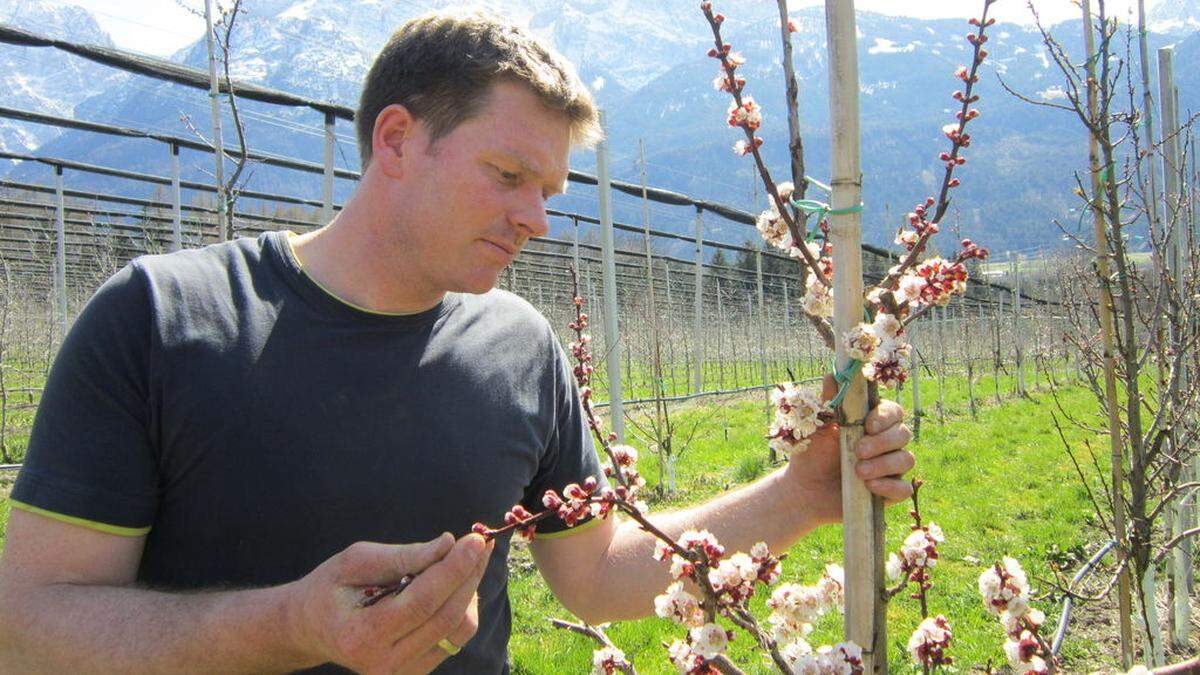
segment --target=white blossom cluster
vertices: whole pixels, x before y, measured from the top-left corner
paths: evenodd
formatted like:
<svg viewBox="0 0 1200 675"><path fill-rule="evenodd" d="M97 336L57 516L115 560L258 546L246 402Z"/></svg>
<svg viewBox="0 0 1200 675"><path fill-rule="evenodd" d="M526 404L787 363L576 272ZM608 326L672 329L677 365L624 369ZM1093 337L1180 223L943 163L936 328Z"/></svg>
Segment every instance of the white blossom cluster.
<svg viewBox="0 0 1200 675"><path fill-rule="evenodd" d="M675 581L667 588L665 593L658 595L654 601L656 615L690 627L698 626L703 624L704 618L699 599L694 595L684 589L683 581Z"/></svg>
<svg viewBox="0 0 1200 675"><path fill-rule="evenodd" d="M931 522L927 525L911 532L901 546L899 556L895 553L890 554L885 566L886 572L889 579L896 581L904 575L910 575L915 571L935 566L937 561L937 546L945 541L944 533L936 523Z"/></svg>
<svg viewBox="0 0 1200 675"><path fill-rule="evenodd" d="M1030 592L1026 576L1018 561L1010 557L1004 557L1002 561L983 572L978 579L979 590L988 611L997 616L1008 637L1004 649L1014 672L1039 675L1050 672L1044 658L1045 654L1036 632L1045 621L1044 613L1028 604Z"/></svg>
<svg viewBox="0 0 1200 675"><path fill-rule="evenodd" d="M832 287L821 282L816 275L809 273L806 283L806 292L801 301L802 308L810 315L822 318L828 318L833 315L834 307L834 299Z"/></svg>
<svg viewBox="0 0 1200 675"><path fill-rule="evenodd" d="M801 640L787 645L780 651L794 675L852 675L863 672L861 647L852 642L845 642L823 646L814 651L805 641Z"/></svg>
<svg viewBox="0 0 1200 675"><path fill-rule="evenodd" d="M952 639L952 634L949 622L943 615L925 618L910 637L907 644L907 648L915 664L930 667L938 665L948 665L952 663L952 659L946 655Z"/></svg>
<svg viewBox="0 0 1200 675"><path fill-rule="evenodd" d="M911 355L911 345L904 340L904 330L898 318L880 309L871 324L861 323L844 336L848 352L851 357L864 363L862 370L865 379L878 382L882 386L890 386L902 382L906 379Z"/></svg>
<svg viewBox="0 0 1200 675"><path fill-rule="evenodd" d="M762 110L751 96L743 96L740 107L735 101L730 104L727 121L730 126L739 126L744 127L752 131L757 129L761 125L762 119Z"/></svg>
<svg viewBox="0 0 1200 675"><path fill-rule="evenodd" d="M611 675L631 666L622 650L610 646L593 651L593 662L592 675Z"/></svg>
<svg viewBox="0 0 1200 675"><path fill-rule="evenodd" d="M840 566L830 564L816 585L805 585L790 583L779 586L765 604L772 612L768 619L771 624L774 638L781 644L800 642L812 631L812 623L832 609L840 609L843 603L844 572Z"/></svg>
<svg viewBox="0 0 1200 675"><path fill-rule="evenodd" d="M821 400L820 393L814 389L806 389L790 383L781 383L771 390L771 402L776 407L774 420L768 431L769 445L776 452L785 456L791 453L807 449L810 438L821 425L820 414L829 410L827 403Z"/></svg>

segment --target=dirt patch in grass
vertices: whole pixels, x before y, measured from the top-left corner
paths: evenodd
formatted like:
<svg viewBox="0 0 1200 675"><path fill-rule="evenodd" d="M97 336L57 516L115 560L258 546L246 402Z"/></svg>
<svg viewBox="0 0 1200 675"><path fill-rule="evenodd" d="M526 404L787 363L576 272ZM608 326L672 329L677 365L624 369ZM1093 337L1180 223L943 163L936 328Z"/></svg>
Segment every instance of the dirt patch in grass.
<svg viewBox="0 0 1200 675"><path fill-rule="evenodd" d="M1076 645L1085 645L1085 655L1077 655L1064 661L1063 668L1064 672L1121 673L1120 662L1119 614L1115 587L1105 598L1075 605L1067 631L1067 639ZM1169 596L1165 580L1160 576L1156 595L1158 616L1162 634L1166 639L1165 662L1171 665L1200 655L1200 589L1194 588L1190 598L1191 614L1190 644L1179 648L1171 645L1169 638L1170 613ZM1136 616L1133 625L1134 641L1134 663L1147 663L1144 653L1145 640ZM1094 578L1097 584L1111 579L1112 569L1108 568L1097 573ZM1081 591L1096 594L1103 589L1097 588ZM1135 599L1135 612L1139 611Z"/></svg>

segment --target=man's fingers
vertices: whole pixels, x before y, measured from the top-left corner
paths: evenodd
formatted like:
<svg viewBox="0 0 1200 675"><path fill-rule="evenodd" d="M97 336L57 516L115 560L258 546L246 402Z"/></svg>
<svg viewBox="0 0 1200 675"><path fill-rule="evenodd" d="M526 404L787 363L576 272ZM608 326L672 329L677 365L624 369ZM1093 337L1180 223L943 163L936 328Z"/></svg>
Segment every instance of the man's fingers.
<svg viewBox="0 0 1200 675"><path fill-rule="evenodd" d="M489 542L484 554L470 574L450 595L439 609L430 618L396 641L396 647L401 652L411 652L421 648L425 644L436 643L439 639L448 638L455 645L461 647L473 636L477 627L477 588L487 567L488 557L495 543Z"/></svg>
<svg viewBox="0 0 1200 675"><path fill-rule="evenodd" d="M902 422L904 418L904 408L895 401L881 400L877 407L870 411L865 421L865 430L867 434L877 434Z"/></svg>
<svg viewBox="0 0 1200 675"><path fill-rule="evenodd" d="M457 541L449 553L442 559L424 570L403 592L392 598L388 598L364 612L364 620L372 622L382 640L393 642L417 629L434 618L450 598L471 580L475 579L469 591L474 591L477 584L476 570L493 546L477 534L471 534ZM443 636L457 625L457 621L451 622L443 618L446 623Z"/></svg>
<svg viewBox="0 0 1200 675"><path fill-rule="evenodd" d="M352 545L343 552L339 561L338 581L348 586L383 585L395 583L406 574L417 574L445 557L454 546L454 537L447 532L432 541L413 544L393 545L370 542L359 542Z"/></svg>
<svg viewBox="0 0 1200 675"><path fill-rule="evenodd" d="M882 496L889 503L895 503L904 501L910 498L912 494L912 485L907 480L891 477L874 479L866 481L865 484L872 493Z"/></svg>
<svg viewBox="0 0 1200 675"><path fill-rule="evenodd" d="M449 652L435 644L418 656L414 658L409 655L396 661L386 671L391 672L418 673L429 673L450 656Z"/></svg>
<svg viewBox="0 0 1200 675"><path fill-rule="evenodd" d="M871 459L858 461L855 468L857 475L865 481L887 477L901 478L915 466L915 457L907 451L899 450Z"/></svg>
<svg viewBox="0 0 1200 675"><path fill-rule="evenodd" d="M855 448L856 456L860 459L870 459L903 448L912 438L912 433L907 425L901 424L889 428L878 434L863 436L858 442Z"/></svg>

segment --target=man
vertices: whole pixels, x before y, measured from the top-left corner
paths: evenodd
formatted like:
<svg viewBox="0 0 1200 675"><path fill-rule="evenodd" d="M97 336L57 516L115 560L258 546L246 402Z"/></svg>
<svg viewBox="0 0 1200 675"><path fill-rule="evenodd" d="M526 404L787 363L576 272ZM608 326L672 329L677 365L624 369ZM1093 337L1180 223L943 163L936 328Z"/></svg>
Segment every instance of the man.
<svg viewBox="0 0 1200 675"><path fill-rule="evenodd" d="M550 327L528 304L492 286L529 238L547 233L545 200L565 188L569 148L596 137L596 109L568 63L526 33L487 16L432 15L409 23L392 37L367 76L357 122L365 172L355 194L332 224L299 237L284 233L134 261L104 285L81 314L52 368L13 501L0 585L0 670L16 672L227 672L349 668L367 673L505 673L510 620L505 580L508 542L463 535L476 520L496 524L515 502L537 509L542 491L600 473L568 365ZM544 522L531 549L546 581L567 608L590 623L646 615L668 579L646 534L609 518L567 529L562 522ZM657 517L658 526L676 534L689 527L706 527L733 551L762 540L781 550L815 526L841 517L837 442L825 433L803 457L756 483L689 510ZM909 495L901 475L913 465L899 408L887 405L869 419L859 472L873 491L896 501ZM407 590L367 608L358 607L364 587L394 583L407 573L418 574Z"/></svg>

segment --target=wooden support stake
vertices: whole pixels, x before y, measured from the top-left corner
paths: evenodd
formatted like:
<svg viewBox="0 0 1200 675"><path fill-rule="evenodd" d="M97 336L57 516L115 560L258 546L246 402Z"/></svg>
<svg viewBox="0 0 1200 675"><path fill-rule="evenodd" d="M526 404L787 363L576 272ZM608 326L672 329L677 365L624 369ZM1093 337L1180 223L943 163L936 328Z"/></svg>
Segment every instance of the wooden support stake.
<svg viewBox="0 0 1200 675"><path fill-rule="evenodd" d="M67 306L65 230L65 205L63 167L55 164L55 182L56 200L55 223L55 263L54 274L57 305L57 326L60 343L66 337L68 311Z"/></svg>
<svg viewBox="0 0 1200 675"><path fill-rule="evenodd" d="M209 72L209 93L213 132L212 144L214 151L214 180L217 193L218 237L221 242L231 239L231 226L228 221L231 215L227 211L224 177L224 154L221 125L221 118L219 98L219 88L216 67L216 58L214 46L215 35L212 20L211 0L205 0L206 41Z"/></svg>
<svg viewBox="0 0 1200 675"><path fill-rule="evenodd" d="M335 133L335 118L332 112L326 112L324 122L324 158L322 196L322 224L327 224L332 221L334 208L334 167Z"/></svg>
<svg viewBox="0 0 1200 675"><path fill-rule="evenodd" d="M1107 283L1102 283L1100 289L1100 304L1099 311L1103 349L1105 388L1111 455L1111 481L1114 529L1118 544L1119 564L1125 561L1129 550L1123 492L1125 459L1116 387L1114 333L1114 304L1111 290ZM1127 671L1132 667L1132 588L1128 565L1123 565L1118 578L1119 629L1122 668ZM1098 115L1097 88L1093 56L1096 52L1090 5L1090 0L1081 0L1081 5L1085 43L1087 79L1086 93L1089 119L1096 120ZM1101 280L1111 279L1109 264L1108 228L1103 208L1093 207L1097 273ZM1092 201L1098 205L1103 199L1098 142L1094 134L1089 132L1089 167L1092 180Z"/></svg>
<svg viewBox="0 0 1200 675"><path fill-rule="evenodd" d="M1158 49L1159 89L1163 128L1163 164L1165 209L1164 220L1171 231L1171 252L1168 258L1177 297L1176 304L1185 297L1186 268L1188 257L1185 215L1182 208L1182 183L1183 166L1177 132L1179 125L1173 69L1173 48L1167 47ZM1191 561L1191 539L1179 543L1172 553L1171 574L1172 607L1171 634L1172 643L1179 648L1187 648L1190 629L1190 608L1187 579ZM1187 499L1181 494L1173 508L1172 531L1176 534L1185 530L1188 519ZM1173 403L1188 387L1187 368L1179 368L1175 381L1167 384L1170 394L1164 399ZM1185 329L1178 320L1172 322L1171 336L1172 350L1184 350ZM1177 429L1172 431L1170 442L1173 454L1182 456ZM1188 482L1190 466L1185 464L1179 473L1178 482Z"/></svg>
<svg viewBox="0 0 1200 675"><path fill-rule="evenodd" d="M863 665L866 673L887 673L886 603L883 599L884 587L883 564L883 506L881 498L872 495L855 473L855 446L863 434L863 425L867 412L867 385L860 372L853 376L839 411L842 476L845 589L845 637L863 647ZM836 210L859 206L862 198L862 176L860 166L857 42L853 0L827 0L825 7L829 61L830 116L832 129L831 168L831 207ZM855 212L830 216L833 267L836 275L834 286L834 335L843 336L862 321L864 301L861 246L861 213ZM836 343L836 361L840 370L850 361L843 339Z"/></svg>
<svg viewBox="0 0 1200 675"><path fill-rule="evenodd" d="M172 217L172 234L171 251L179 251L182 247L182 214L179 157L179 145L173 142L169 145L171 156L171 183Z"/></svg>
<svg viewBox="0 0 1200 675"><path fill-rule="evenodd" d="M601 219L604 310L603 320L605 339L604 350L608 381L611 431L616 434L618 443L624 443L624 432L622 398L621 349L618 321L618 305L615 262L615 248L611 201L611 186L609 177L607 141L602 139L596 147L599 200L599 215ZM601 128L605 126L605 113L600 111Z"/></svg>
<svg viewBox="0 0 1200 675"><path fill-rule="evenodd" d="M702 217L703 211L697 206L695 216L695 264L694 299L693 332L693 393L700 393L703 389L704 342L703 337L703 291L704 269L703 244L703 222Z"/></svg>

